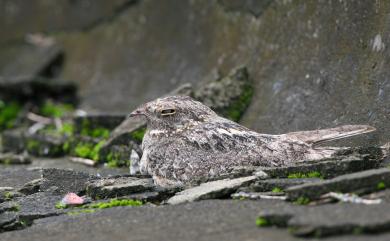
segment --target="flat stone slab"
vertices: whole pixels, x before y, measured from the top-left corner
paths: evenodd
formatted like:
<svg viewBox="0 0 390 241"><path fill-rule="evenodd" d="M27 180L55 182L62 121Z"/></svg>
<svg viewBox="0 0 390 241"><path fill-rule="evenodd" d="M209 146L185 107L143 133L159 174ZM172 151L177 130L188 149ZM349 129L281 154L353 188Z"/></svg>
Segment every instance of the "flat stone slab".
<svg viewBox="0 0 390 241"><path fill-rule="evenodd" d="M11 166L9 167L1 167L0 170L0 187L12 187L15 189L21 188L26 183L36 179L40 178L41 175L39 170L30 170L24 167L18 166Z"/></svg>
<svg viewBox="0 0 390 241"><path fill-rule="evenodd" d="M317 182L322 180L318 178L293 178L281 179L276 178L272 179L260 180L255 182L246 188L243 188L254 192L266 192L271 191L275 188L277 188L283 190L290 187L299 185L307 183L312 183Z"/></svg>
<svg viewBox="0 0 390 241"><path fill-rule="evenodd" d="M380 166L381 160L375 159L371 159L369 155L358 155L354 156L350 156L342 158L334 158L326 160L326 159L318 161L307 162L303 162L295 166L281 167L259 168L266 173L271 177L278 178L285 178L292 174L298 173L303 174L309 173L315 171L319 173L322 177L326 178L332 178L340 175L376 168Z"/></svg>
<svg viewBox="0 0 390 241"><path fill-rule="evenodd" d="M255 176L248 176L250 177L245 177L233 179L227 179L215 181L204 183L199 186L193 187L177 193L176 195L166 201L169 204L177 204L195 201L207 199L212 199L226 197L237 190L239 188L248 185L252 182L258 178Z"/></svg>
<svg viewBox="0 0 390 241"><path fill-rule="evenodd" d="M91 196L94 199L100 199L117 197L122 196L154 190L155 186L151 178L146 178L128 177L124 177L102 178L103 179L94 180L87 183L87 195Z"/></svg>
<svg viewBox="0 0 390 241"><path fill-rule="evenodd" d="M281 227L288 227L289 231L296 236L313 237L320 237L333 235L348 234L377 233L387 231L390 227L390 213L385 211L390 209L390 204L386 203L375 205L351 204L341 203L330 204L319 206L280 206L276 208L271 208L260 212L259 217L267 222L267 225L273 225Z"/></svg>
<svg viewBox="0 0 390 241"><path fill-rule="evenodd" d="M31 159L26 155L17 154L9 153L2 153L4 154L0 154L0 164L14 165L17 164L29 164L31 163Z"/></svg>
<svg viewBox="0 0 390 241"><path fill-rule="evenodd" d="M372 192L378 190L378 186L379 184L385 187L390 187L390 168L382 168L380 169L376 169L370 170L339 176L335 178L314 183L309 183L289 188L285 190L285 191L289 200L296 200L301 197L304 197L312 200L322 197L320 196L329 192L339 192L346 193L350 192L359 193Z"/></svg>
<svg viewBox="0 0 390 241"><path fill-rule="evenodd" d="M86 190L87 185L86 183L97 178L96 176L93 176L87 173L70 170L61 169L53 168L49 168L47 169L42 169L42 178L43 180L40 186L40 191L45 191L49 190L55 191L56 194L61 195L65 194L69 192L78 193Z"/></svg>

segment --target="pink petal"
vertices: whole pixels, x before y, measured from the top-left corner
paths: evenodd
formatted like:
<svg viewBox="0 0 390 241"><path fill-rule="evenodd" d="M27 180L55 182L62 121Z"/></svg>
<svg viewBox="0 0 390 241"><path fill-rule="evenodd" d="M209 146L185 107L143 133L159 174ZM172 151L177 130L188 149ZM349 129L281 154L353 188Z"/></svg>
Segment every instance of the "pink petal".
<svg viewBox="0 0 390 241"><path fill-rule="evenodd" d="M76 194L74 193L69 193L64 196L64 197L61 201L62 204L67 205L80 205L84 203L84 199Z"/></svg>

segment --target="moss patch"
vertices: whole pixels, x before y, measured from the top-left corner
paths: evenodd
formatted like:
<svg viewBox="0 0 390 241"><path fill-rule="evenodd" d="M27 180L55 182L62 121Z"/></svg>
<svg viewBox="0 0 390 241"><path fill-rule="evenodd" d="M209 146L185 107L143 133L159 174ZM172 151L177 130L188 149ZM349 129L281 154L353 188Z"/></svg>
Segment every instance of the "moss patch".
<svg viewBox="0 0 390 241"><path fill-rule="evenodd" d="M272 189L272 192L275 193L280 193L284 191L280 188L278 187L277 187L276 187Z"/></svg>
<svg viewBox="0 0 390 241"><path fill-rule="evenodd" d="M91 204L89 204L82 207L85 208L103 209L115 207L122 206L139 206L143 205L143 202L137 200L127 199L120 199L122 200L116 199L111 199L110 201L106 202L102 202Z"/></svg>
<svg viewBox="0 0 390 241"><path fill-rule="evenodd" d="M78 215L87 213L87 214L96 212L96 210L94 209L79 209L79 210L67 212L67 215L72 216L76 216Z"/></svg>
<svg viewBox="0 0 390 241"><path fill-rule="evenodd" d="M253 89L251 85L247 84L243 86L243 91L239 98L234 101L227 109L224 113L225 116L230 119L236 122L238 122L241 118L251 101L253 94Z"/></svg>
<svg viewBox="0 0 390 241"><path fill-rule="evenodd" d="M271 225L272 224L268 221L269 220L263 217L258 217L256 220L256 226L261 227L266 227Z"/></svg>
<svg viewBox="0 0 390 241"><path fill-rule="evenodd" d="M14 102L9 103L7 104L0 100L0 130L9 129L9 128L13 128L15 124L15 120L18 116L19 113L21 109L21 107L18 103Z"/></svg>
<svg viewBox="0 0 390 241"><path fill-rule="evenodd" d="M96 144L90 143L78 143L74 149L74 154L79 157L90 159L95 160L93 161L98 161L100 157L99 154L100 150L104 144L106 140L102 140ZM64 147L63 145L63 148L67 148L66 146Z"/></svg>
<svg viewBox="0 0 390 241"><path fill-rule="evenodd" d="M377 185L377 189L379 190L383 190L386 189L386 184L383 182L379 182Z"/></svg>
<svg viewBox="0 0 390 241"><path fill-rule="evenodd" d="M310 203L310 199L306 197L302 197L304 196L300 197L295 201L294 200L294 204L301 205L306 205Z"/></svg>
<svg viewBox="0 0 390 241"><path fill-rule="evenodd" d="M86 119L85 118L82 122L81 131L80 129L80 134L84 136L89 136L95 138L101 138L105 139L109 138L110 134L110 130L106 128L100 127L98 127L92 128L90 122Z"/></svg>
<svg viewBox="0 0 390 241"><path fill-rule="evenodd" d="M320 172L316 171L311 171L313 172L303 173L290 173L288 176L288 178L323 178L323 177Z"/></svg>
<svg viewBox="0 0 390 241"><path fill-rule="evenodd" d="M142 128L138 129L134 131L130 134L133 139L138 142L142 142L144 135L146 131L146 128Z"/></svg>
<svg viewBox="0 0 390 241"><path fill-rule="evenodd" d="M74 111L74 107L73 106L69 104L59 103L55 103L51 101L46 101L40 108L39 112L44 116L49 117L56 118L60 118L64 116L64 115L73 111Z"/></svg>

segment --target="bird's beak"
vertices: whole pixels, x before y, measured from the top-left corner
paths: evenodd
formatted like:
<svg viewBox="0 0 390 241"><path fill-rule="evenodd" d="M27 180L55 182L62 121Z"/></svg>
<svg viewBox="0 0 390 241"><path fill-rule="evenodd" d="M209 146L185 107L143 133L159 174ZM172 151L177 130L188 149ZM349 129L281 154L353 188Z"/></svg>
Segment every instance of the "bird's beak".
<svg viewBox="0 0 390 241"><path fill-rule="evenodd" d="M128 118L136 116L145 115L146 115L146 111L144 107L142 106L138 108L132 112L127 116Z"/></svg>

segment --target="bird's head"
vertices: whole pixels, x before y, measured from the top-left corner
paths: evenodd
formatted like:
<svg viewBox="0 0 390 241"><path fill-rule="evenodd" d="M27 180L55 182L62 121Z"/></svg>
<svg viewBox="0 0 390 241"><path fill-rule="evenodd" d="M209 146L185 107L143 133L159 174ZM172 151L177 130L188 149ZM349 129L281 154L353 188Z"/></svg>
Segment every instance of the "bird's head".
<svg viewBox="0 0 390 241"><path fill-rule="evenodd" d="M157 129L174 129L181 128L189 124L194 123L202 122L207 120L211 117L216 115L216 113L206 106L200 102L196 101L191 98L187 96L170 96L168 97L160 98L142 105L132 112L128 117L139 116L144 116L147 120L148 124L148 128Z"/></svg>

